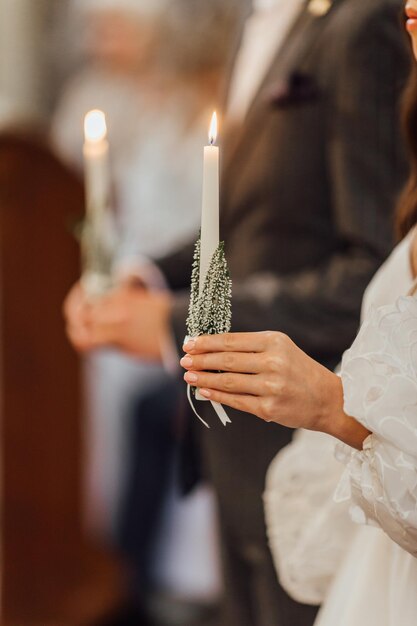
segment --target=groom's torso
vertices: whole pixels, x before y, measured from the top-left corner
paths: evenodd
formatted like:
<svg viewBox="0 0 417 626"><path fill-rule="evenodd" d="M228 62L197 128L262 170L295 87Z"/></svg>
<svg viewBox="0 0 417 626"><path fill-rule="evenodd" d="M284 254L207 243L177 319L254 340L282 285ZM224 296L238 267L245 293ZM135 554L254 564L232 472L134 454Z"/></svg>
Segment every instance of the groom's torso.
<svg viewBox="0 0 417 626"><path fill-rule="evenodd" d="M334 0L326 14L317 15L317 3L307 2L283 43L277 51L272 64L243 121L238 127L231 125L225 135L222 168L221 225L233 280L239 280L257 272L270 271L280 274L286 274L317 266L344 246L335 232L334 201L335 175L344 176L332 170L330 153L332 136L344 122L343 117L334 118L335 103L342 99L349 115L349 85L343 83L343 67L350 62L349 58L356 41L358 46L367 44L363 33L368 22L381 20L387 22L393 37L402 38L399 19L402 0ZM404 77L405 66L398 68L398 85L392 84L392 90L399 89ZM360 203L361 190L360 184L356 191ZM398 27L394 16L398 10ZM360 137L352 137L352 141L360 141ZM391 20L387 19L387 12L391 14Z"/></svg>

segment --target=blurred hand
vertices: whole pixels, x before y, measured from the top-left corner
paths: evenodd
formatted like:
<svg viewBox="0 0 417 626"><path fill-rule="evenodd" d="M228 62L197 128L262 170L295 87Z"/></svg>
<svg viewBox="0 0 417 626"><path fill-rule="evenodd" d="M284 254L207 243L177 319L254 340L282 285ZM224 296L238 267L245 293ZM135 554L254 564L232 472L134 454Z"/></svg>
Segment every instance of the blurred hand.
<svg viewBox="0 0 417 626"><path fill-rule="evenodd" d="M89 300L80 282L77 282L72 288L68 294L64 302L63 309L64 316L66 323L66 329L68 337L75 348L81 351L88 348L88 329L86 325L86 312L89 306Z"/></svg>
<svg viewBox="0 0 417 626"><path fill-rule="evenodd" d="M71 290L64 304L64 312L67 323L67 333L71 342L78 351L86 351L105 346L112 346L131 354L160 361L162 357L162 345L169 332L169 317L171 306L171 299L168 293L162 292L150 292L128 285L124 285L101 297L92 299L87 297L81 285L77 283Z"/></svg>
<svg viewBox="0 0 417 626"><path fill-rule="evenodd" d="M270 331L255 333L240 333L197 337L183 347L187 354L181 361L181 365L188 370L184 377L187 382L198 387L202 396L242 411L251 413L268 422L273 421L291 428L302 428L327 432L359 448L368 433L360 424L344 413L342 384L339 377L309 357L284 334Z"/></svg>

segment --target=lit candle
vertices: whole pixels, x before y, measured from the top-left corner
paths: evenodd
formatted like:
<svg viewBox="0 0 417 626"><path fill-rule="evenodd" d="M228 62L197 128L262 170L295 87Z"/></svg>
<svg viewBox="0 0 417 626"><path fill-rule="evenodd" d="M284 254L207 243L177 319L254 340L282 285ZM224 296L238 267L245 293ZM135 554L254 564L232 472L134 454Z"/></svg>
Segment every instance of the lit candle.
<svg viewBox="0 0 417 626"><path fill-rule="evenodd" d="M109 156L109 147L107 139L107 131L105 115L101 110L92 110L86 114L84 121L84 130L85 140L83 149L85 169L86 204L88 217L93 223L100 219L109 205L110 189Z"/></svg>
<svg viewBox="0 0 417 626"><path fill-rule="evenodd" d="M109 146L107 139L107 131L105 115L101 110L92 110L86 114L84 121L84 132L85 138L83 150L85 169L86 217L82 240L83 272L82 281L87 293L92 296L100 295L106 292L112 285L112 272L115 247L115 237L110 206L110 189Z"/></svg>
<svg viewBox="0 0 417 626"><path fill-rule="evenodd" d="M213 255L219 244L219 148L214 145L217 137L217 115L214 111L211 121L209 132L209 145L204 147L203 193L202 204L201 233L200 268L200 274L199 289L201 294L203 288L206 275Z"/></svg>

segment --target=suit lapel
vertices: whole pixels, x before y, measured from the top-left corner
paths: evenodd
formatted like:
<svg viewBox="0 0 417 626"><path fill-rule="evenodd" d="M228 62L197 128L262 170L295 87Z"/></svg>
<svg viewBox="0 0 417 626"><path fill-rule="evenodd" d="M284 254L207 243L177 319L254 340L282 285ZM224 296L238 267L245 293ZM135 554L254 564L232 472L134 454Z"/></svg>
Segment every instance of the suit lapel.
<svg viewBox="0 0 417 626"><path fill-rule="evenodd" d="M268 87L280 81L286 80L291 72L295 68L299 69L317 42L328 17L334 9L342 0L333 0L326 14L321 16L313 13L310 9L312 0L308 0L276 55L250 107L242 124L228 129L226 137L227 141L224 156L223 174L225 179L230 180L231 170L238 166L239 154L246 155L245 144L253 148L254 142L259 135L260 121L265 111L265 98Z"/></svg>

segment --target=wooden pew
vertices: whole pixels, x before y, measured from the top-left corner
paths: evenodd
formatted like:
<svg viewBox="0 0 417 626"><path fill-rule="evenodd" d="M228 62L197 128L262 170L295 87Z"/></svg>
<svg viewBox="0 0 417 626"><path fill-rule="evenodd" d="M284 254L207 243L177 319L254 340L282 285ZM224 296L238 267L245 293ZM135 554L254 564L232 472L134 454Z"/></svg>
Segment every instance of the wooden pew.
<svg viewBox="0 0 417 626"><path fill-rule="evenodd" d="M79 179L60 162L42 142L33 136L2 132L0 136L0 305L1 497L0 553L2 626L40 626L89 624L116 602L119 593L118 569L110 558L87 540L82 525L83 424L79 361L66 340L61 310L64 297L79 274L79 248L70 231L71 221L83 213L83 188Z"/></svg>

